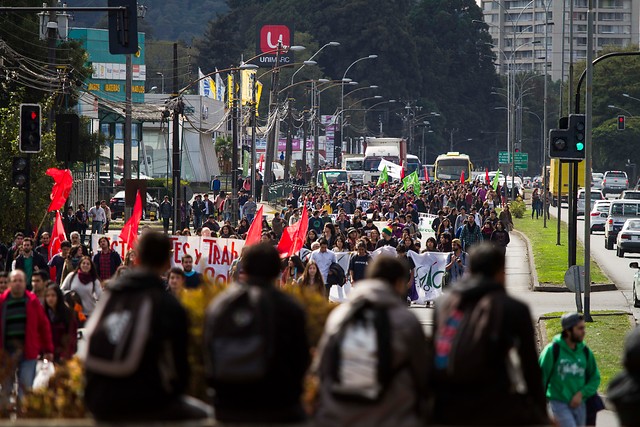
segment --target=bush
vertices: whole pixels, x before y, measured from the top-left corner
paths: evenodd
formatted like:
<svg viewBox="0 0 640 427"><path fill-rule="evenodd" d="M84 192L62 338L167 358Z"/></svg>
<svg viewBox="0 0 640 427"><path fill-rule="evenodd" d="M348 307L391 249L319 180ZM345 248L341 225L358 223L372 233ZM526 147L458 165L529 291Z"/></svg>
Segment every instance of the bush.
<svg viewBox="0 0 640 427"><path fill-rule="evenodd" d="M520 196L516 200L510 203L510 211L512 215L516 218L521 218L523 217L526 210L526 205Z"/></svg>

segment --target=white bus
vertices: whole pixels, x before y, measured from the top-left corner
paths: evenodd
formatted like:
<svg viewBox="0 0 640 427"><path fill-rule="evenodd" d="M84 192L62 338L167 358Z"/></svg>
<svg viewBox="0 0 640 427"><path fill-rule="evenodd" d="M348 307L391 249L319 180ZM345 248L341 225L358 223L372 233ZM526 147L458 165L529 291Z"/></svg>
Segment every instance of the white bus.
<svg viewBox="0 0 640 427"><path fill-rule="evenodd" d="M457 152L447 152L449 153L439 155L436 160L434 166L434 174L436 180L453 181L460 181L462 173L464 172L465 182L472 182L471 174L473 166L468 155Z"/></svg>

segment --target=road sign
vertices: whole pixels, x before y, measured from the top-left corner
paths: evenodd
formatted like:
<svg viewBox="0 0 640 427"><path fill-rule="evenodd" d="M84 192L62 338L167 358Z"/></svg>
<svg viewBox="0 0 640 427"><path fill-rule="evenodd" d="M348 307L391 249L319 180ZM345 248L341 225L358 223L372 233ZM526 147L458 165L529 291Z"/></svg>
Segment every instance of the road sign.
<svg viewBox="0 0 640 427"><path fill-rule="evenodd" d="M523 172L528 170L528 166L527 165L515 164L514 167L515 171L518 172Z"/></svg>
<svg viewBox="0 0 640 427"><path fill-rule="evenodd" d="M507 164L511 163L512 157L516 166L520 165L528 169L528 153L524 153L520 152L515 153L515 157L510 153L505 151L501 151L498 156L500 164Z"/></svg>

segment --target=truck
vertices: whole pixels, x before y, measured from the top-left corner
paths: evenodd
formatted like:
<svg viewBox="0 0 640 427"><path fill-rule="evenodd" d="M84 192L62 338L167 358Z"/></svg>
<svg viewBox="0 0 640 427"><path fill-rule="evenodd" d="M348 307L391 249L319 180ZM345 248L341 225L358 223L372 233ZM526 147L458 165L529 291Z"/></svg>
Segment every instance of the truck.
<svg viewBox="0 0 640 427"><path fill-rule="evenodd" d="M363 183L364 179L364 171L363 167L364 157L362 154L342 154L342 169L346 170L348 174L349 181L351 181L359 183Z"/></svg>
<svg viewBox="0 0 640 427"><path fill-rule="evenodd" d="M556 207L559 199L560 203L567 202L568 198L569 184L569 163L562 163L562 170L560 170L560 160L553 158L551 160L549 172L549 181L552 201L551 202L552 206ZM584 187L585 179L585 161L580 161L578 164L578 188ZM562 175L562 188L559 189L560 172Z"/></svg>
<svg viewBox="0 0 640 427"><path fill-rule="evenodd" d="M407 155L407 144L405 138L382 138L372 137L365 139L364 167L364 182L377 181L381 173L377 168L382 158L397 165L406 167Z"/></svg>

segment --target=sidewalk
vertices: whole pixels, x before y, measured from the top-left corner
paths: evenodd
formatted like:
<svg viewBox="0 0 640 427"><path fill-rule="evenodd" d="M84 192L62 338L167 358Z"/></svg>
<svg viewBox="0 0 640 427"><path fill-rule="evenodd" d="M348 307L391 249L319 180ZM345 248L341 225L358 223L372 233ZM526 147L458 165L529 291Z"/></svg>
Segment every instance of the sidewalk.
<svg viewBox="0 0 640 427"><path fill-rule="evenodd" d="M506 255L506 275L507 289L510 294L526 303L530 309L533 317L536 321L542 314L553 312L576 311L575 294L567 292L559 293L535 292L531 291L530 287L533 277L530 269L529 256L526 243L517 233L510 233L510 243L507 248ZM617 291L597 292L597 298L591 297L592 310L618 310L622 307L628 307L628 303L621 292Z"/></svg>

